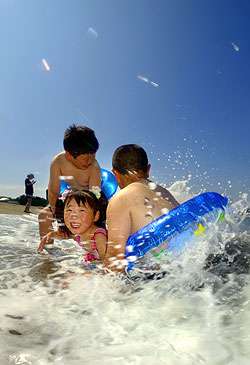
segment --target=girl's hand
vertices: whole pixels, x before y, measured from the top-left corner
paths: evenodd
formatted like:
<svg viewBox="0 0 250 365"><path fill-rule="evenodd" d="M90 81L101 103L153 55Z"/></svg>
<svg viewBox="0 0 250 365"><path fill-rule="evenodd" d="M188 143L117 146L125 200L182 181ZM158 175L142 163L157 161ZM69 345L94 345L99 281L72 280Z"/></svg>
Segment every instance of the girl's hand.
<svg viewBox="0 0 250 365"><path fill-rule="evenodd" d="M42 252L44 248L45 245L53 243L52 239L68 239L73 238L60 230L60 227L58 227L56 231L49 232L48 234L43 237L39 246L37 250Z"/></svg>
<svg viewBox="0 0 250 365"><path fill-rule="evenodd" d="M50 244L52 239L54 238L54 233L56 232L49 232L48 234L43 237L37 250L37 251L41 251L42 252L45 246L45 245Z"/></svg>

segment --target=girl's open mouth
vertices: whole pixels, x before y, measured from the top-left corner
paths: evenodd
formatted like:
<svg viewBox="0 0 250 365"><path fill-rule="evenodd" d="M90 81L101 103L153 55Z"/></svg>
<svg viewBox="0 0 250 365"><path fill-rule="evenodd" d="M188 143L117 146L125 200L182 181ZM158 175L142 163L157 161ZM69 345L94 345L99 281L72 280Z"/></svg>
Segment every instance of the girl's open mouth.
<svg viewBox="0 0 250 365"><path fill-rule="evenodd" d="M70 223L70 224L73 229L77 229L80 228L81 225L77 223Z"/></svg>

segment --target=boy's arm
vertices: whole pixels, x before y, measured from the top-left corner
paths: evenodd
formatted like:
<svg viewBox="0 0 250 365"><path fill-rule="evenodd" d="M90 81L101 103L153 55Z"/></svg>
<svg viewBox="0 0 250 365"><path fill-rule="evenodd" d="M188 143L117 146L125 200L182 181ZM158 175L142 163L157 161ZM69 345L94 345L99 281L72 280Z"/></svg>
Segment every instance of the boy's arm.
<svg viewBox="0 0 250 365"><path fill-rule="evenodd" d="M48 198L50 206L54 215L55 209L56 201L58 197L60 192L61 180L60 181L61 172L59 164L58 158L54 158L51 163L50 168L50 173L48 189Z"/></svg>
<svg viewBox="0 0 250 365"><path fill-rule="evenodd" d="M167 195L166 199L168 200L172 207L171 207L172 209L180 205L180 204L168 190L166 188Z"/></svg>
<svg viewBox="0 0 250 365"><path fill-rule="evenodd" d="M119 194L115 196L111 199L108 205L107 213L108 235L108 240L107 251L104 260L104 266L112 271L117 272L124 272L124 265L123 261L125 257L125 249L127 240L131 233L131 220L130 211L126 203L125 196Z"/></svg>
<svg viewBox="0 0 250 365"><path fill-rule="evenodd" d="M89 179L89 188L90 190L93 186L97 186L101 188L101 170L99 165L97 161L95 161L91 167Z"/></svg>

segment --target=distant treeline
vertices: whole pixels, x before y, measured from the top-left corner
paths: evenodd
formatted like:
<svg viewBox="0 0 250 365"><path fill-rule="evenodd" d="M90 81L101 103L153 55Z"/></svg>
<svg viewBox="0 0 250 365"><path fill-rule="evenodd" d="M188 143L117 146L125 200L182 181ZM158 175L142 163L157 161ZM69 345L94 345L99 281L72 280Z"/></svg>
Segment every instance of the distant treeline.
<svg viewBox="0 0 250 365"><path fill-rule="evenodd" d="M48 204L48 200L45 199L37 196L34 196L32 199L32 206L39 206L44 207ZM21 196L16 198L4 197L3 196L1 197L0 198L6 198L11 202L17 202L21 205L26 205L27 201L26 197L25 195L21 195Z"/></svg>
<svg viewBox="0 0 250 365"><path fill-rule="evenodd" d="M49 202L45 199L37 196L34 196L32 199L32 204L30 205L35 206L40 206L45 207L48 203ZM16 198L16 199L19 203L21 205L26 205L27 201L26 196L24 195L19 196L21 197Z"/></svg>

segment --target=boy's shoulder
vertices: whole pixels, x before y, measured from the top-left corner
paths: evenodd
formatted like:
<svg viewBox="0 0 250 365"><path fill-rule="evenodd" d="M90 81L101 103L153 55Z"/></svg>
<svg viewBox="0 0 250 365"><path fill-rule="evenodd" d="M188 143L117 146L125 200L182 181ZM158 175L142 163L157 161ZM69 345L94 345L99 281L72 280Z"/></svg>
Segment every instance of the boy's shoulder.
<svg viewBox="0 0 250 365"><path fill-rule="evenodd" d="M149 188L146 184L139 182L134 182L130 184L123 189L126 193L128 195L130 195L134 193L137 194L144 194L145 192L145 191L149 190Z"/></svg>
<svg viewBox="0 0 250 365"><path fill-rule="evenodd" d="M123 188L117 192L115 194L111 199L109 203L118 204L123 204L126 202L133 201L136 195L137 196L139 192L139 191L141 188L141 184L135 183L133 183Z"/></svg>
<svg viewBox="0 0 250 365"><path fill-rule="evenodd" d="M59 153L52 158L51 163L55 164L59 164L65 162L66 160L66 156L65 151L63 151Z"/></svg>
<svg viewBox="0 0 250 365"><path fill-rule="evenodd" d="M99 164L97 160L96 159L90 167L94 170L100 170L101 169Z"/></svg>

